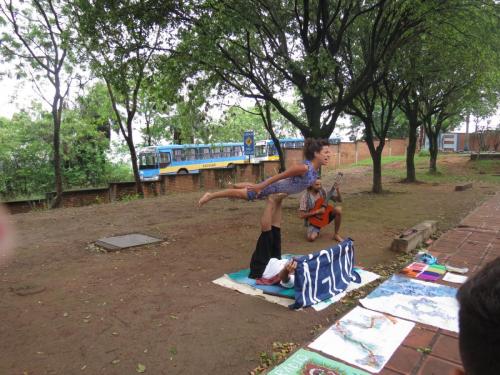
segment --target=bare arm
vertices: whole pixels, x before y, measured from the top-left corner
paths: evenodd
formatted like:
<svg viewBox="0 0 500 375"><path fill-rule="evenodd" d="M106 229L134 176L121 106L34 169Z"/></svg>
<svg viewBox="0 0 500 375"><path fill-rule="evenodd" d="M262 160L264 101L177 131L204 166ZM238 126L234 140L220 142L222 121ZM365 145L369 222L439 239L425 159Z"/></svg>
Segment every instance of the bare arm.
<svg viewBox="0 0 500 375"><path fill-rule="evenodd" d="M302 219L306 219L313 216L319 215L323 213L324 213L325 209L326 208L322 207L316 210L311 210L310 212L304 211L303 210L299 211L299 217Z"/></svg>

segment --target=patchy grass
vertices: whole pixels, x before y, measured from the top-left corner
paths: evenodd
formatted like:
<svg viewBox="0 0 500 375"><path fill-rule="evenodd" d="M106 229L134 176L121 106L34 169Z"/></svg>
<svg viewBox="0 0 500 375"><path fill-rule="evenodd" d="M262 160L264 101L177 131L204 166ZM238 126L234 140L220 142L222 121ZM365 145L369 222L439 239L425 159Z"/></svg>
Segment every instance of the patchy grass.
<svg viewBox="0 0 500 375"><path fill-rule="evenodd" d="M428 157L415 157L416 176L418 180L429 183L437 183L442 184L446 183L475 182L500 184L500 162L493 160L486 160L470 161L468 155L446 154L440 154L437 161L438 173L429 173L428 167L429 163ZM392 165L388 168L383 169L383 175L403 179L406 177L405 163L403 162Z"/></svg>
<svg viewBox="0 0 500 375"><path fill-rule="evenodd" d="M429 173L429 156L424 153L415 154L415 164L417 180L428 183L439 183L480 182L487 183L500 184L500 162L497 160L480 160L474 161L468 160L470 155L464 154L442 154L438 155L438 169L437 173ZM382 165L387 167L382 169L382 175L400 179L406 178L406 171L405 166L406 156L391 156L382 158ZM372 158L359 161L357 164L353 164L349 167L366 166L372 166ZM386 165L390 165L389 169Z"/></svg>
<svg viewBox="0 0 500 375"><path fill-rule="evenodd" d="M382 160L382 165L406 160L404 155L402 156L393 156L383 157ZM373 165L371 157L367 159L365 159L358 161L359 162L351 165L352 167L363 166L371 166Z"/></svg>

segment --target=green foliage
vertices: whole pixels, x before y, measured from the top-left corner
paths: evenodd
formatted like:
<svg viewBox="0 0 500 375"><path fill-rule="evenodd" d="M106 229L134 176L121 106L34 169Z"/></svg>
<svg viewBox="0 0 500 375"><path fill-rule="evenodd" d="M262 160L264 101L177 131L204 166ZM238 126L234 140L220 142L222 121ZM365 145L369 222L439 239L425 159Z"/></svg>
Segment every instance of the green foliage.
<svg viewBox="0 0 500 375"><path fill-rule="evenodd" d="M99 81L86 88L86 92L76 99L77 107L80 116L82 120L90 124L93 124L97 130L101 131L109 139L111 130L118 132L119 130L115 121L114 120L115 116L109 96L107 88L104 82Z"/></svg>
<svg viewBox="0 0 500 375"><path fill-rule="evenodd" d="M53 176L51 139L52 135L52 119L50 114L42 110L40 105L34 105L30 111L22 111L16 114L10 119L0 118L0 198L5 199L14 199L19 197L42 196L46 193L53 190L52 184ZM78 99L80 107L73 109L67 109L62 120L61 140L62 173L65 188L72 188L101 186L111 181L131 181L131 169L129 165L111 163L108 159L109 141L102 119L96 118L95 111L91 105L84 105L80 103L91 103L92 91L88 96Z"/></svg>
<svg viewBox="0 0 500 375"><path fill-rule="evenodd" d="M356 94L372 83L374 72L388 62L394 52L420 25L427 16L426 12L438 11L440 4L433 1L416 7L412 1L368 2L293 2L238 0L232 1L230 7L223 0L194 2L186 9L186 17L189 21L190 30L183 32L179 53L185 56L186 65L191 66L193 77L216 76L222 89L237 91L240 95L269 102L305 136L328 138L334 129L338 118ZM295 90L305 117L298 117L287 109L282 99L290 90ZM355 67L347 63L356 55L367 55L365 61L359 60Z"/></svg>
<svg viewBox="0 0 500 375"><path fill-rule="evenodd" d="M35 194L43 194L51 189L53 178L53 170L51 162L52 152L50 145L51 137L51 119L45 115L32 119L30 113L23 111L14 115L12 120L0 119L0 195L6 198L14 198L18 196L29 196Z"/></svg>
<svg viewBox="0 0 500 375"><path fill-rule="evenodd" d="M106 182L112 182L133 181L133 173L130 164L126 163L106 163L106 169L105 178Z"/></svg>
<svg viewBox="0 0 500 375"><path fill-rule="evenodd" d="M53 179L55 183L56 196L52 203L52 207L57 207L61 204L63 186L61 165L60 138L61 124L63 109L73 81L79 75L74 72L75 59L72 40L74 28L68 17L68 5L64 2L48 0L34 0L30 1L4 2L0 3L0 17L3 23L9 26L9 30L1 33L0 56L14 65L13 71L20 77L29 77L41 98L50 105L53 125L52 154L54 172ZM50 90L46 89L43 84L49 85Z"/></svg>

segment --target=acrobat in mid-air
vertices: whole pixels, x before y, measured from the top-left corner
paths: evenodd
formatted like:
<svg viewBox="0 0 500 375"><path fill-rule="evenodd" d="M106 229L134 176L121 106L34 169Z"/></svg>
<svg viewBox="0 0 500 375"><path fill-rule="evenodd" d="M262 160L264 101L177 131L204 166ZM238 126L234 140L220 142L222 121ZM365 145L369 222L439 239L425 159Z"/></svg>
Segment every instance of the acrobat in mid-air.
<svg viewBox="0 0 500 375"><path fill-rule="evenodd" d="M241 183L235 184L232 188L214 192L208 192L203 195L198 203L199 208L213 199L222 198L237 198L251 201L257 199L262 199L272 194L282 193L290 195L302 192L314 183L318 177L318 171L321 166L328 164L330 157L330 153L328 140L306 139L304 146L304 155L305 159L303 163L295 164L285 171L256 184L252 183Z"/></svg>

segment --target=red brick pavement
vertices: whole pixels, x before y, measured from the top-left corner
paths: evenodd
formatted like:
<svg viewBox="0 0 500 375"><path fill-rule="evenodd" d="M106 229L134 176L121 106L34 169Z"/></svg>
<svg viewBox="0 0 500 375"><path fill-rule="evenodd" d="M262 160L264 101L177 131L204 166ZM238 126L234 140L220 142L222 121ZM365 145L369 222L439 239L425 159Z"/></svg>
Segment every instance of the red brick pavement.
<svg viewBox="0 0 500 375"><path fill-rule="evenodd" d="M459 226L444 233L429 249L430 253L436 256L441 264L449 263L450 265L469 268L469 272L465 275L471 276L487 263L500 255L500 192L484 203L469 214L462 220ZM428 326L417 324L394 354L380 374L387 375L401 374L418 375L453 375L455 368L461 368L461 362L458 347L458 337L456 333ZM440 284L457 287L457 284L439 281Z"/></svg>
<svg viewBox="0 0 500 375"><path fill-rule="evenodd" d="M466 216L457 227L446 232L428 248L430 252L438 258L439 263L468 268L467 276L472 275L487 263L500 255L500 192ZM453 332L417 323L413 329L396 351L379 375L453 375L457 368L462 369L458 346L458 335ZM440 284L452 286L456 288L457 284L439 281Z"/></svg>

